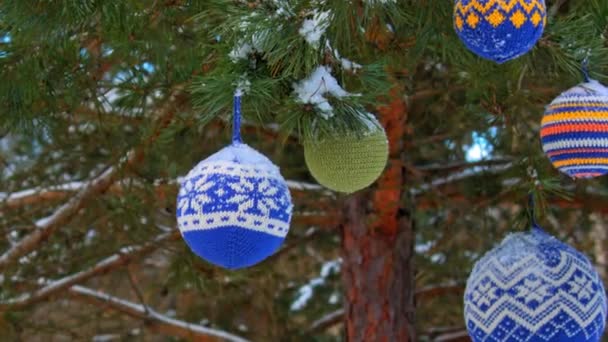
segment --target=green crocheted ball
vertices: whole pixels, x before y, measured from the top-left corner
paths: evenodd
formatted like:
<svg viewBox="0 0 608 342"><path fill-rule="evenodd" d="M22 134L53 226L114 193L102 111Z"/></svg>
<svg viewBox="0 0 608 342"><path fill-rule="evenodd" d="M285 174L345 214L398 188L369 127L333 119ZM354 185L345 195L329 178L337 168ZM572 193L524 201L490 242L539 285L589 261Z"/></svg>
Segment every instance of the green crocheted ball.
<svg viewBox="0 0 608 342"><path fill-rule="evenodd" d="M364 136L348 135L316 141L304 141L305 160L308 168L312 175L321 185L338 192L351 193L367 187L373 183L382 173L386 165L388 157L388 144L387 137L383 128Z"/></svg>

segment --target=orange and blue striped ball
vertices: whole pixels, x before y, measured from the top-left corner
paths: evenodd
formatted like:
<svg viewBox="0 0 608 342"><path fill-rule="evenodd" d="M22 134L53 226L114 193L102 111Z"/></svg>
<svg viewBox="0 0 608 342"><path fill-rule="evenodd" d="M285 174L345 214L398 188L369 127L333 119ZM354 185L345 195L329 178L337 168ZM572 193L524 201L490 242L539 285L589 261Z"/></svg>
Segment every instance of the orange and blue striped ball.
<svg viewBox="0 0 608 342"><path fill-rule="evenodd" d="M546 109L541 125L541 140L543 149L555 167L564 173L574 178L590 178L604 175L608 173L608 88L593 79L575 87L559 95Z"/></svg>

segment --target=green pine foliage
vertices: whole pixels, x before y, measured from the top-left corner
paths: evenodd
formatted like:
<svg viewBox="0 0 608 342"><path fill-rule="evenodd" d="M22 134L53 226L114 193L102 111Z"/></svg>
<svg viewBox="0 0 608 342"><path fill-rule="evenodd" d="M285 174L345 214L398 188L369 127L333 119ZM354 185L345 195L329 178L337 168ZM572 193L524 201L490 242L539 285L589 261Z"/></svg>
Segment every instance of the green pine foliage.
<svg viewBox="0 0 608 342"><path fill-rule="evenodd" d="M139 162L120 171L116 185L92 198L67 225L61 227L32 253L0 272L0 302L37 289L47 280L63 278L87 268L127 246L144 243L175 226L176 180L204 158L229 143L232 96L237 87L245 89L243 139L276 162L287 180L314 183L305 166L301 142L329 135L360 134L369 127L365 116L388 102L390 89L397 88L408 106L404 149L408 173L404 187L415 199L417 287L464 283L474 261L511 231L524 230L529 224L528 194L534 195L537 220L549 231L596 259L606 252L592 229L608 195L606 178L576 182L558 173L543 156L538 137L543 109L556 95L582 81L580 63L588 57L592 77L608 83L608 2L601 0L573 1L547 1L550 15L544 36L531 53L500 66L469 53L453 32L451 0L357 1L329 0L216 0L196 1L6 0L0 2L0 253L33 232L40 222L75 195L72 190L115 165L134 147L141 146L144 152ZM284 251L255 268L239 272L222 271L194 257L179 239L160 245L156 252L129 265L147 305L162 313L174 312L177 319L226 330L256 341L340 341L342 334L339 326L319 331L308 330L315 321L343 306L339 269L322 274L323 267L340 258L339 213L343 197L330 192L294 190L295 219ZM66 337L83 341L104 333L146 339L156 336L141 323L90 305L70 301L63 307L62 294L34 305L4 312L0 319L0 335L22 340ZM458 291L418 300L417 328L420 341L430 341L439 327L463 328L461 295ZM302 103L293 87L324 65L348 96L324 95L334 110L330 118L313 103ZM82 284L139 303L130 282L126 266L87 281ZM171 92L179 88L183 105L172 107L172 118L158 135L155 120ZM35 202L9 205L8 196L29 189L36 195L53 191ZM300 33L307 22L318 19L323 29L313 44ZM300 308L293 305L310 288L312 295ZM482 159L470 152L481 149Z"/></svg>

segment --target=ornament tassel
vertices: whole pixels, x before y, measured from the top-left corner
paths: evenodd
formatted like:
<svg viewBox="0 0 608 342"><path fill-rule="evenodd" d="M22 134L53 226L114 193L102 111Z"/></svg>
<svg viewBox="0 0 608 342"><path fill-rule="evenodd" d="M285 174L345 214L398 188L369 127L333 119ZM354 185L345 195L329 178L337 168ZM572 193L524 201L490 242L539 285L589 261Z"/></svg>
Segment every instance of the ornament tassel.
<svg viewBox="0 0 608 342"><path fill-rule="evenodd" d="M232 143L237 144L243 143L242 142L240 131L241 121L241 102L242 92L239 88L236 92L234 96L233 107L233 120Z"/></svg>

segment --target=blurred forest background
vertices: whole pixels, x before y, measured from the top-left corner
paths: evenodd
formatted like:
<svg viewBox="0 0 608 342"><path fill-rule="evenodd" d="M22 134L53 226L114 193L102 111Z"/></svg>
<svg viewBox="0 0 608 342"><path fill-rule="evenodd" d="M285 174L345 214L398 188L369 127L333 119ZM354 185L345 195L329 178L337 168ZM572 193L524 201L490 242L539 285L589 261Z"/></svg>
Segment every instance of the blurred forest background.
<svg viewBox="0 0 608 342"><path fill-rule="evenodd" d="M545 229L590 256L604 278L608 269L607 222L608 179L574 181L556 172L542 153L538 132L544 106L560 93L582 81L579 65L589 55L592 77L608 82L608 0L547 0L549 15L545 34L531 53L501 66L477 58L463 46L452 29L452 1L440 0L109 0L1 0L0 15L0 341L169 341L173 340L288 341L467 341L462 312L463 285L474 262L508 233L529 227L528 193L534 195L539 222ZM275 162L289 181L295 208L291 231L282 249L259 266L236 272L221 270L195 257L180 239L174 215L178 181L191 167L229 142L232 93L238 85L245 86L243 139ZM391 147L386 173L369 189L347 196L322 189L307 172L299 138L321 132L357 130L360 122L352 114L364 108L377 115L387 132ZM336 112L328 119L312 104L299 101L292 88L320 65L328 66L343 90L362 96L341 97L326 95Z"/></svg>

